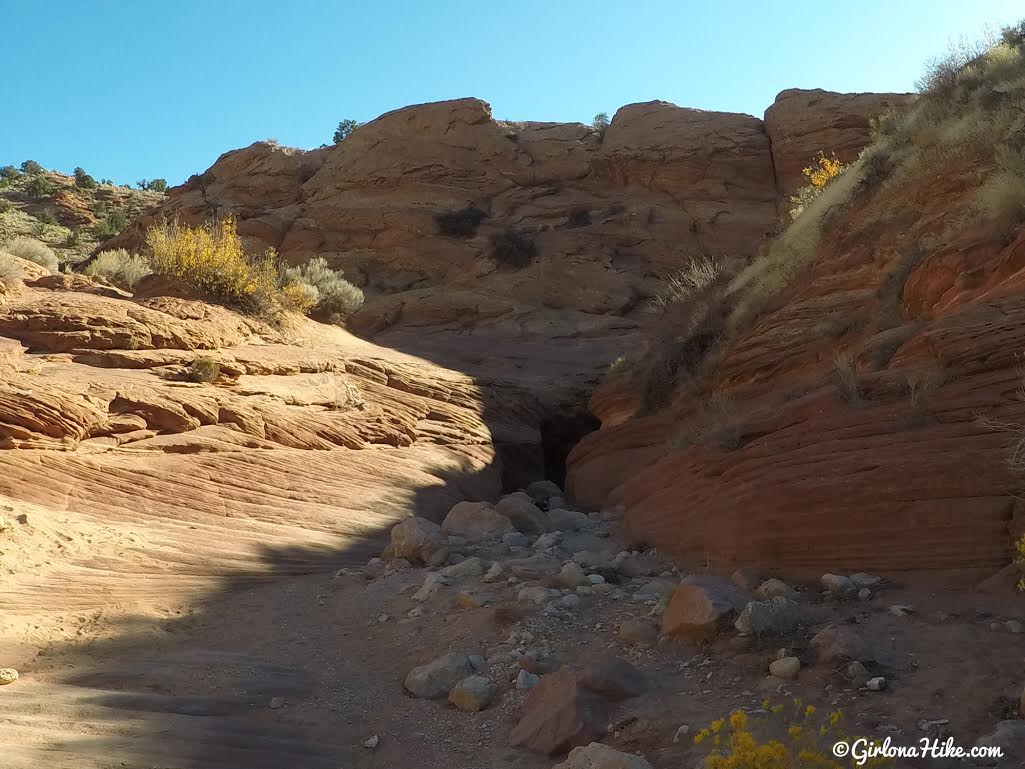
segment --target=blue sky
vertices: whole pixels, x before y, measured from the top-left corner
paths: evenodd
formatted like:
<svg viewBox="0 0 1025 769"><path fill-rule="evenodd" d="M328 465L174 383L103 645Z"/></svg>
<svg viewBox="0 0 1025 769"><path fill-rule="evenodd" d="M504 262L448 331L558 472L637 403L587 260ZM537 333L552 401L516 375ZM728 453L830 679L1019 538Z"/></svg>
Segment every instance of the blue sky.
<svg viewBox="0 0 1025 769"><path fill-rule="evenodd" d="M684 106L761 115L778 91L792 86L846 91L910 91L926 60L942 52L961 35L976 38L987 24L998 27L1025 15L1019 0L724 1L662 0L469 0L329 2L325 0L0 0L5 31L0 53L0 165L31 159L66 172L79 164L95 176L128 183L161 176L173 184L207 168L223 151L268 138L303 148L328 142L339 119L350 117L363 121L406 104L469 96L489 101L497 118L589 122L593 114L636 101L663 99Z"/></svg>

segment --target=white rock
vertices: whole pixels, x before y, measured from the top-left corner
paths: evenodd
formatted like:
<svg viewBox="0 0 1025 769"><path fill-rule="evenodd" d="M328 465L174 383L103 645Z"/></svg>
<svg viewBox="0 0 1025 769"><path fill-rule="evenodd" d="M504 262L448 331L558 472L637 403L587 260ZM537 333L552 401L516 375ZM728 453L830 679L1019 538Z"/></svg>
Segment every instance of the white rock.
<svg viewBox="0 0 1025 769"><path fill-rule="evenodd" d="M689 734L691 728L687 725L681 725L676 730L672 739L673 743L678 743L682 742L685 737Z"/></svg>
<svg viewBox="0 0 1025 769"><path fill-rule="evenodd" d="M865 573L857 573L850 575L849 579L859 588L872 588L878 586L882 581L880 577Z"/></svg>
<svg viewBox="0 0 1025 769"><path fill-rule="evenodd" d="M823 588L828 592L842 596L855 591L855 584L846 576L830 574L826 573L821 577L820 582Z"/></svg>
<svg viewBox="0 0 1025 769"><path fill-rule="evenodd" d="M528 671L521 669L518 674L516 680L516 685L517 689L526 690L530 689L536 685L540 680L539 676Z"/></svg>
<svg viewBox="0 0 1025 769"><path fill-rule="evenodd" d="M405 688L417 698L438 699L447 696L453 687L465 678L473 674L474 670L469 657L464 654L447 654L425 665L414 668L407 675L404 682Z"/></svg>
<svg viewBox="0 0 1025 769"><path fill-rule="evenodd" d="M886 687L886 681L885 677L880 676L869 679L865 684L866 688L872 691L880 691Z"/></svg>
<svg viewBox="0 0 1025 769"><path fill-rule="evenodd" d="M518 600L532 603L536 605L541 605L559 596L559 592L542 586L529 586L521 589L517 596Z"/></svg>
<svg viewBox="0 0 1025 769"><path fill-rule="evenodd" d="M572 610L579 608L580 604L580 598L574 594L570 594L562 597L559 602L562 607Z"/></svg>
<svg viewBox="0 0 1025 769"><path fill-rule="evenodd" d="M493 698L497 690L496 686L487 676L475 675L460 680L449 692L448 700L452 705L465 712L477 712L486 708Z"/></svg>
<svg viewBox="0 0 1025 769"><path fill-rule="evenodd" d="M482 582L489 583L495 582L503 578L504 574L504 569L500 562L494 562L485 574L481 578Z"/></svg>
<svg viewBox="0 0 1025 769"><path fill-rule="evenodd" d="M421 588L412 595L413 599L421 602L426 601L432 597L443 586L449 584L448 579L441 574L432 572L427 575Z"/></svg>
<svg viewBox="0 0 1025 769"><path fill-rule="evenodd" d="M778 678L786 680L791 680L797 676L801 668L801 664L799 659L795 657L785 657L771 662L769 666L769 672Z"/></svg>
<svg viewBox="0 0 1025 769"><path fill-rule="evenodd" d="M606 580L602 575L598 574L591 574L587 575L588 582L592 585L597 585L604 584Z"/></svg>
<svg viewBox="0 0 1025 769"><path fill-rule="evenodd" d="M602 743L593 742L585 747L577 747L572 750L563 763L556 765L555 769L652 769L652 765L643 757L619 751Z"/></svg>
<svg viewBox="0 0 1025 769"><path fill-rule="evenodd" d="M370 738L363 742L363 746L368 749L374 750L380 743L380 739L379 735L375 734L370 737Z"/></svg>
<svg viewBox="0 0 1025 769"><path fill-rule="evenodd" d="M557 584L570 588L574 588L583 585L589 585L591 582L581 566L573 561L565 563L558 574L555 578Z"/></svg>
<svg viewBox="0 0 1025 769"><path fill-rule="evenodd" d="M0 668L0 685L6 685L11 684L18 680L19 676L19 672L13 668Z"/></svg>
<svg viewBox="0 0 1025 769"><path fill-rule="evenodd" d="M466 577L480 577L484 571L483 563L479 557L474 556L465 559L453 565L443 568L440 572L444 577L455 579Z"/></svg>
<svg viewBox="0 0 1025 769"><path fill-rule="evenodd" d="M460 502L449 511L441 526L442 531L450 536L459 536L474 542L489 539L496 539L515 530L508 517L498 514L490 504L483 502Z"/></svg>

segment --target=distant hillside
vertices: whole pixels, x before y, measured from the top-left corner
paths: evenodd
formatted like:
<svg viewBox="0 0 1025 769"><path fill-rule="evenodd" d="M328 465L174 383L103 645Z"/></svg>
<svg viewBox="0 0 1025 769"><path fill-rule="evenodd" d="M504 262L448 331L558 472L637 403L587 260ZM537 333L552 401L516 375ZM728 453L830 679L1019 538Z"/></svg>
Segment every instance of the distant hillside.
<svg viewBox="0 0 1025 769"><path fill-rule="evenodd" d="M23 234L47 243L56 252L61 263L76 263L82 260L99 244L117 234L142 211L163 201L166 193L154 189L138 190L108 183L98 183L82 171L77 177L43 169L28 161L21 170L9 165L0 169L0 243Z"/></svg>

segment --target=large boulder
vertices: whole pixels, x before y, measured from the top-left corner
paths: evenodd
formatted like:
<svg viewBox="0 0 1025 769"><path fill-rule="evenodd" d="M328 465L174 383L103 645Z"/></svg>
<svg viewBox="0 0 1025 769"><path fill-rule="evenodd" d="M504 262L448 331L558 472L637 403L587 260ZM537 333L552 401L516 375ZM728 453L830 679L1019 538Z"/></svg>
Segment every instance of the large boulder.
<svg viewBox="0 0 1025 769"><path fill-rule="evenodd" d="M705 642L715 637L748 603L748 596L729 579L715 576L691 576L684 579L677 588L663 615L662 622L662 634L690 642Z"/></svg>
<svg viewBox="0 0 1025 769"><path fill-rule="evenodd" d="M457 684L472 675L474 671L470 658L466 654L451 653L438 658L427 664L412 669L407 675L404 681L404 686L414 697L428 699L438 699L446 697Z"/></svg>
<svg viewBox="0 0 1025 769"><path fill-rule="evenodd" d="M462 537L470 541L477 541L499 537L515 530L508 517L500 514L488 503L463 501L456 504L449 512L442 523L441 528L445 534Z"/></svg>
<svg viewBox="0 0 1025 769"><path fill-rule="evenodd" d="M619 751L601 743L593 742L588 745L574 748L567 757L566 761L557 765L553 769L652 769L652 765L643 757Z"/></svg>
<svg viewBox="0 0 1025 769"><path fill-rule="evenodd" d="M828 662L845 661L857 661L861 662L872 661L874 657L869 646L856 629L848 625L832 624L817 633L810 641L810 645L816 652L820 660Z"/></svg>
<svg viewBox="0 0 1025 769"><path fill-rule="evenodd" d="M494 506L497 513L509 519L516 530L525 534L541 534L552 530L550 519L526 494L519 492L508 495L501 500Z"/></svg>
<svg viewBox="0 0 1025 769"><path fill-rule="evenodd" d="M447 539L440 526L425 518L415 516L407 519L394 526L391 531L390 556L397 559L404 558L412 562L435 566L444 562L448 554Z"/></svg>
<svg viewBox="0 0 1025 769"><path fill-rule="evenodd" d="M609 718L609 706L600 696L581 685L572 669L565 668L545 676L530 690L525 700L521 718L510 734L510 744L549 755L555 754L600 738L605 734Z"/></svg>
<svg viewBox="0 0 1025 769"><path fill-rule="evenodd" d="M616 701L641 695L649 688L648 678L637 667L622 659L604 654L586 661L578 674L578 680L581 685L611 701Z"/></svg>

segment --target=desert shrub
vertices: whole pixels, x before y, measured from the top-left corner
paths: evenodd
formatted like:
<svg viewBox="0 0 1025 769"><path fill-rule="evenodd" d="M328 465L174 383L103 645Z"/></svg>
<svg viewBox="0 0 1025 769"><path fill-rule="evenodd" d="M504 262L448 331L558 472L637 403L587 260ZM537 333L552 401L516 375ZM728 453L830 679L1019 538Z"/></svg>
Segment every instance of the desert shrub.
<svg viewBox="0 0 1025 769"><path fill-rule="evenodd" d="M144 256L137 254L130 254L126 249L114 249L101 252L85 267L84 272L89 275L103 278L116 285L126 289L131 290L139 280L152 272L149 260Z"/></svg>
<svg viewBox="0 0 1025 769"><path fill-rule="evenodd" d="M189 381L197 383L211 383L215 381L220 377L221 369L219 362L215 359L204 355L193 360L187 373L187 377Z"/></svg>
<svg viewBox="0 0 1025 769"><path fill-rule="evenodd" d="M150 181L148 188L151 191L165 193L169 187L166 179L158 178Z"/></svg>
<svg viewBox="0 0 1025 769"><path fill-rule="evenodd" d="M856 405L862 403L862 394L860 382L853 356L849 351L845 350L838 353L834 359L834 368L837 379L838 389L849 404Z"/></svg>
<svg viewBox="0 0 1025 769"><path fill-rule="evenodd" d="M802 700L796 699L786 706L765 701L760 709L749 714L741 710L734 711L724 718L718 719L697 733L692 740L698 745L711 745L711 750L700 765L705 769L853 769L857 766L874 767L886 762L874 757L861 764L855 756L835 758L831 747L840 740L848 739L841 727L845 715L838 710L822 714L813 706L804 704Z"/></svg>
<svg viewBox="0 0 1025 769"><path fill-rule="evenodd" d="M697 258L687 267L670 276L662 292L652 300L659 317L647 364L642 373L642 408L648 413L665 405L677 386L707 372L724 337L730 306L724 295L724 277L716 262L707 258Z"/></svg>
<svg viewBox="0 0 1025 769"><path fill-rule="evenodd" d="M442 212L435 215L435 221L441 234L449 237L468 238L475 235L481 222L487 217L487 213L473 206L469 206L465 208Z"/></svg>
<svg viewBox="0 0 1025 769"><path fill-rule="evenodd" d="M19 171L13 165L8 165L0 167L0 181L7 182L17 179L20 175Z"/></svg>
<svg viewBox="0 0 1025 769"><path fill-rule="evenodd" d="M48 207L39 211L36 215L36 219L41 223L47 225L53 225L57 223L57 221L54 210Z"/></svg>
<svg viewBox="0 0 1025 769"><path fill-rule="evenodd" d="M591 224L591 217L590 212L586 209L574 209L569 214L567 222L567 226L573 228L587 226Z"/></svg>
<svg viewBox="0 0 1025 769"><path fill-rule="evenodd" d="M860 184L862 188L872 189L877 187L885 181L893 171L895 163L891 153L885 146L870 146L861 153L861 173Z"/></svg>
<svg viewBox="0 0 1025 769"><path fill-rule="evenodd" d="M20 265L8 255L0 251L0 283L9 286L19 283L23 277L23 271Z"/></svg>
<svg viewBox="0 0 1025 769"><path fill-rule="evenodd" d="M29 182L26 187L26 192L30 197L38 199L51 197L56 191L56 186L51 179L43 175L35 175Z"/></svg>
<svg viewBox="0 0 1025 769"><path fill-rule="evenodd" d="M97 186L96 180L81 167L76 167L73 172L75 180L76 186L83 189L95 189Z"/></svg>
<svg viewBox="0 0 1025 769"><path fill-rule="evenodd" d="M13 209L13 205L10 201L6 199L0 198L0 214L7 213Z"/></svg>
<svg viewBox="0 0 1025 769"><path fill-rule="evenodd" d="M20 167L22 172L26 174L41 174L44 170L40 164L33 160L25 160Z"/></svg>
<svg viewBox="0 0 1025 769"><path fill-rule="evenodd" d="M610 119L608 113L604 112L597 113L592 120L592 127L597 131L600 138L604 138L606 132L610 124Z"/></svg>
<svg viewBox="0 0 1025 769"><path fill-rule="evenodd" d="M146 234L146 242L154 271L165 278L196 289L216 301L245 313L272 318L281 307L276 255L271 250L260 256L249 256L244 252L234 218L229 217L220 221L193 228L174 222L165 222L151 227Z"/></svg>
<svg viewBox="0 0 1025 769"><path fill-rule="evenodd" d="M537 256L537 249L533 239L521 231L513 227L509 227L504 230L493 235L491 239L492 253L499 266L517 269L525 267L532 263Z"/></svg>
<svg viewBox="0 0 1025 769"><path fill-rule="evenodd" d="M667 278L664 285L654 298L653 303L656 309L662 312L668 311L674 303L684 303L690 301L692 297L711 285L719 279L722 274L722 269L720 264L709 256L693 258L687 266L676 271Z"/></svg>
<svg viewBox="0 0 1025 769"><path fill-rule="evenodd" d="M358 121L351 119L345 119L340 121L333 135L333 140L335 144L340 143L346 139L361 125Z"/></svg>
<svg viewBox="0 0 1025 769"><path fill-rule="evenodd" d="M311 288L316 291L317 301L312 307L312 313L338 325L343 325L348 317L360 309L365 299L361 289L345 279L341 271L332 270L324 258L317 257L302 265L287 268L282 271L282 281L286 287L290 285L297 285ZM300 288L308 297L312 297L312 292L307 288Z"/></svg>
<svg viewBox="0 0 1025 769"><path fill-rule="evenodd" d="M301 283L286 283L282 289L283 304L289 309L307 316L316 307L320 300L320 294L317 288L309 284Z"/></svg>
<svg viewBox="0 0 1025 769"><path fill-rule="evenodd" d="M848 168L836 158L835 154L827 156L821 151L810 166L804 168L802 172L808 181L807 185L801 188L794 194L790 198L791 207L789 212L791 220L795 220L822 192L829 185Z"/></svg>
<svg viewBox="0 0 1025 769"><path fill-rule="evenodd" d="M1011 145L1005 143L998 146L995 153L998 169L976 193L975 208L984 218L994 220L1016 223L1025 218L1025 154Z"/></svg>
<svg viewBox="0 0 1025 769"><path fill-rule="evenodd" d="M58 260L53 250L40 241L24 236L18 236L4 244L4 250L10 254L40 265L55 273L58 271Z"/></svg>
<svg viewBox="0 0 1025 769"><path fill-rule="evenodd" d="M109 211L105 216L94 228L94 235L101 240L105 240L114 237L119 234L124 230L128 223L126 214L119 210L115 209Z"/></svg>

